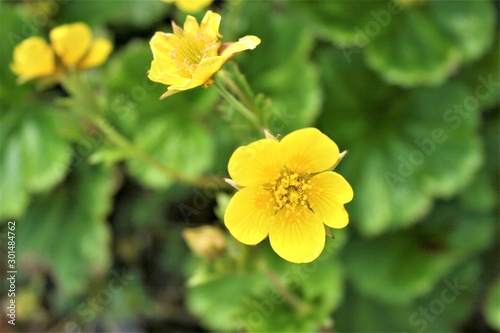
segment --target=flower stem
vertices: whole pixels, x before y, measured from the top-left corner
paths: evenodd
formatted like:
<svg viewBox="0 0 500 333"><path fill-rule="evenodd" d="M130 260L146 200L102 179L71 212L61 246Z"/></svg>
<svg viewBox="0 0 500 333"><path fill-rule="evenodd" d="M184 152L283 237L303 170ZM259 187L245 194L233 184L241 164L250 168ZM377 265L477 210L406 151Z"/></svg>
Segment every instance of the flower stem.
<svg viewBox="0 0 500 333"><path fill-rule="evenodd" d="M283 297L299 314L303 314L308 311L308 307L294 294L286 287L275 273L264 263L263 271L265 275L270 282L278 291Z"/></svg>
<svg viewBox="0 0 500 333"><path fill-rule="evenodd" d="M176 182L198 187L213 186L220 186L220 184L215 184L214 180L207 177L191 178L184 175L162 164L149 155L120 133L109 123L103 118L93 90L90 85L79 77L79 73L69 73L66 77L61 80L61 84L74 100L72 109L80 116L86 119L102 131L109 141L118 147L123 149L130 155L138 158L151 167L155 169Z"/></svg>
<svg viewBox="0 0 500 333"><path fill-rule="evenodd" d="M254 113L239 101L221 84L216 81L215 80L214 85L221 96L228 102L247 120L259 131L263 128L260 123L255 113Z"/></svg>

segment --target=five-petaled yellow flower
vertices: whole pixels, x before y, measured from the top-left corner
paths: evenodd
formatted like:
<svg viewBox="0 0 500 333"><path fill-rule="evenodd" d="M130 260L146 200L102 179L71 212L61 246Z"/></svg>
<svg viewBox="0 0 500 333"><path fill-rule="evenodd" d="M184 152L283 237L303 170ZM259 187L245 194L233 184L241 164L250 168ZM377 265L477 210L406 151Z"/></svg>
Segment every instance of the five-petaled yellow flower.
<svg viewBox="0 0 500 333"><path fill-rule="evenodd" d="M212 77L233 54L246 50L253 49L260 44L260 38L253 36L247 36L240 38L238 42L232 43L219 54L220 42L219 26L221 18L219 14L208 11L205 15L200 25L194 17L187 15L183 30L172 21L173 33L156 32L150 42L153 58L148 76L152 80L169 86L166 92L160 98L164 98L178 92L194 88L203 85L208 86L213 82Z"/></svg>
<svg viewBox="0 0 500 333"><path fill-rule="evenodd" d="M48 80L55 80L58 74L63 73L68 69L74 68L81 70L99 66L107 59L112 49L112 43L108 40L104 38L98 38L94 39L90 27L84 23L80 22L58 26L50 31L50 37L51 45L47 44L43 38L37 37L30 37L20 43L14 50L13 57L14 61L11 65L12 71L18 75L21 83L36 78Z"/></svg>
<svg viewBox="0 0 500 333"><path fill-rule="evenodd" d="M225 224L233 236L242 243L250 245L257 244L269 235L270 244L276 253L286 260L296 263L307 263L317 258L324 248L326 235L325 226L336 228L344 228L348 223L348 214L343 205L353 199L353 190L347 181L339 174L330 170L339 162L339 149L332 140L315 128L306 128L289 133L280 141L273 138L262 139L245 146L239 147L229 159L228 170L233 182L240 188L230 201L224 216Z"/></svg>
<svg viewBox="0 0 500 333"><path fill-rule="evenodd" d="M171 3L175 3L176 7L180 9L182 11L186 13L196 13L200 11L202 9L209 6L213 1L214 0L163 0L164 2Z"/></svg>

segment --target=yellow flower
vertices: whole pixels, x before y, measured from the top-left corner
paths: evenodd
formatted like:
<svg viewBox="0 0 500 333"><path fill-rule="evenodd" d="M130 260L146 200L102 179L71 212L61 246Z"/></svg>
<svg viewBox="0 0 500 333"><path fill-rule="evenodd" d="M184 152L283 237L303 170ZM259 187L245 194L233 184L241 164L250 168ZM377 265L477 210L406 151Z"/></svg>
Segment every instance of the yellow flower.
<svg viewBox="0 0 500 333"><path fill-rule="evenodd" d="M57 75L62 73L69 68L75 68L82 70L99 66L106 60L113 48L112 44L109 40L102 38L93 39L91 30L85 23L76 23L58 26L50 31L51 46L43 38L37 37L32 37L28 38L15 47L13 55L14 60L11 66L12 71L19 76L19 82L21 83L35 78L42 79L48 82L58 80Z"/></svg>
<svg viewBox="0 0 500 333"><path fill-rule="evenodd" d="M14 62L10 66L13 72L19 76L19 82L22 83L35 78L47 78L55 74L56 70L55 58L52 50L45 40L39 37L31 37L26 39L16 46L13 53L13 58Z"/></svg>
<svg viewBox="0 0 500 333"><path fill-rule="evenodd" d="M102 38L93 39L92 32L89 26L84 23L79 22L77 23L61 25L55 28L50 31L50 38L53 49L64 65L68 68L76 67L81 70L99 66L107 59L112 50L112 45L109 40Z"/></svg>
<svg viewBox="0 0 500 333"><path fill-rule="evenodd" d="M202 9L209 6L213 1L214 0L163 0L164 2L171 3L175 3L176 6L182 11L188 13L196 13L200 11Z"/></svg>
<svg viewBox="0 0 500 333"><path fill-rule="evenodd" d="M230 176L240 189L231 199L224 216L225 223L231 234L242 243L250 245L257 244L269 235L270 244L276 253L286 260L296 263L306 263L316 259L323 250L325 242L325 225L334 228L344 228L348 223L348 214L343 205L353 199L353 190L347 181L339 174L330 170L339 162L339 151L337 145L325 135L315 128L307 128L292 132L279 141L273 138L262 139L237 149L230 158L228 168Z"/></svg>
<svg viewBox="0 0 500 333"><path fill-rule="evenodd" d="M150 42L154 60L152 62L148 77L152 80L169 86L167 92L160 97L164 98L178 92L194 88L202 85L207 86L213 82L212 77L233 54L246 50L253 49L260 43L260 39L254 36L246 36L231 44L219 54L221 43L219 39L220 35L218 31L221 18L219 14L208 11L199 25L195 18L188 15L184 24L184 30L172 22L173 33L156 32Z"/></svg>

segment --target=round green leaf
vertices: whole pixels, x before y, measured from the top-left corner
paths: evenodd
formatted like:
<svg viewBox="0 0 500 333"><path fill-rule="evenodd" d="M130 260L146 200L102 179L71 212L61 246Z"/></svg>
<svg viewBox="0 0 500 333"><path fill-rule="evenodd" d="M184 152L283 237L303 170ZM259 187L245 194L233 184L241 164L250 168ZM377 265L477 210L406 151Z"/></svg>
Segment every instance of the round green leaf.
<svg viewBox="0 0 500 333"><path fill-rule="evenodd" d="M30 193L46 191L59 182L66 173L71 156L71 148L68 142L59 136L59 123L58 110L48 106L39 106L37 107L9 109L1 113L0 132L0 172L2 181L0 185L0 203L1 209L0 216L4 218L15 218L22 214L28 203Z"/></svg>
<svg viewBox="0 0 500 333"><path fill-rule="evenodd" d="M106 223L106 217L111 208L111 201L115 186L112 169L100 166L92 167L82 163L69 178L68 183L49 194L45 194L35 197L26 214L18 223L17 231L21 262L28 263L39 263L45 269L49 269L54 275L58 286L63 294L74 295L83 291L91 279L103 275L110 265L110 230Z"/></svg>
<svg viewBox="0 0 500 333"><path fill-rule="evenodd" d="M348 65L341 62L342 54L338 52L324 52L321 57L325 80L325 89L328 93L324 111L318 123L319 127L343 148L351 151L337 169L352 185L355 193L353 201L347 205L355 226L365 235L377 235L387 230L410 225L429 210L434 197L447 197L460 190L471 181L482 160L480 139L476 132L478 117L478 100L464 85L453 83L434 88L422 88L409 91L387 86L370 71L364 67L359 56L353 58L353 62Z"/></svg>
<svg viewBox="0 0 500 333"><path fill-rule="evenodd" d="M397 233L387 234L371 240L361 239L355 239L347 244L344 256L349 277L356 289L365 294L387 303L407 303L422 295L429 293L440 279L447 274L460 263L488 247L494 240L494 231L495 223L492 215L484 214L478 214L461 208L455 204L444 204L437 207L433 213L414 228Z"/></svg>

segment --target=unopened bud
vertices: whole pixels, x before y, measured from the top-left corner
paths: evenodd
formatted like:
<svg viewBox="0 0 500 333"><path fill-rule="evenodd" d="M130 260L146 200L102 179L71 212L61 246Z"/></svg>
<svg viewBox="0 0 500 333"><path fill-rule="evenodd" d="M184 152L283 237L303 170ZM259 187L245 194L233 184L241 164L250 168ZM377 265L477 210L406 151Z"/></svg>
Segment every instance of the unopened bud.
<svg viewBox="0 0 500 333"><path fill-rule="evenodd" d="M182 235L191 251L198 256L206 259L213 260L225 251L226 249L225 235L221 229L217 227L209 225L193 228L187 228L182 231Z"/></svg>

